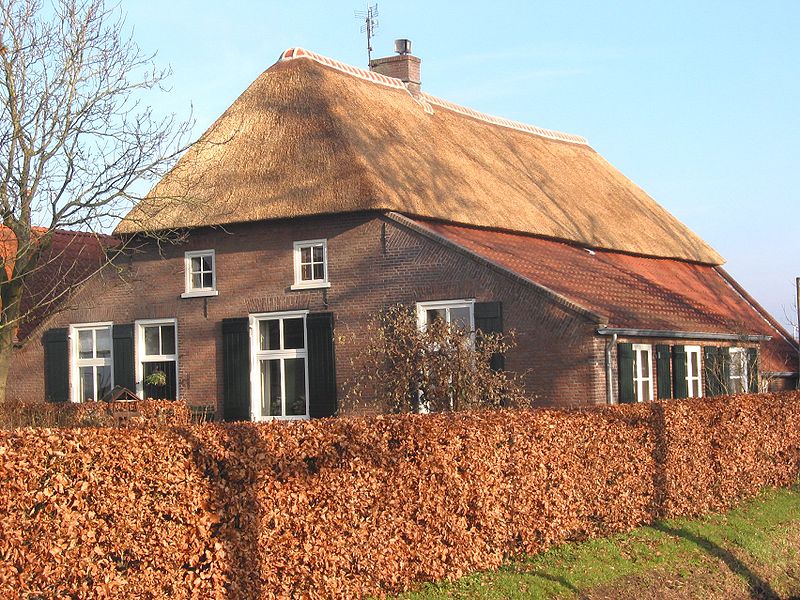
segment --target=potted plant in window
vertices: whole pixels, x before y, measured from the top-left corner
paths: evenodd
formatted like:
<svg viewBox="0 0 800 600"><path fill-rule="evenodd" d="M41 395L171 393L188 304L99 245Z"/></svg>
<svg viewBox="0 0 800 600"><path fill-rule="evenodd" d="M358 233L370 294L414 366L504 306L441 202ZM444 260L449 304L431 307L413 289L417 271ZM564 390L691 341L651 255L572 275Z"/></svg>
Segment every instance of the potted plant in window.
<svg viewBox="0 0 800 600"><path fill-rule="evenodd" d="M144 383L148 386L155 388L159 388L159 396L164 396L160 388L165 388L167 381L166 373L160 369L156 369L151 373L144 378Z"/></svg>

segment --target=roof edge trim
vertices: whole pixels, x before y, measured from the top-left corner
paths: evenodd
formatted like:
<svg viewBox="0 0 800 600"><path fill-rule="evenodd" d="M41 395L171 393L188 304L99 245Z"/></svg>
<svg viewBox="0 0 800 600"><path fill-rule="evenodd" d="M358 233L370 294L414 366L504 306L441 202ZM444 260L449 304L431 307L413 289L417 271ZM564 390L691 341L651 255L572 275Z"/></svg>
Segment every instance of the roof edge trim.
<svg viewBox="0 0 800 600"><path fill-rule="evenodd" d="M355 77L392 88L407 91L416 101L419 97L424 107L427 103L491 124L559 141L588 146L588 141L584 137L543 128L513 120L480 112L422 92L416 95L412 94L402 80L384 75L365 69L353 66L299 47L293 47L284 51L280 56L278 63L301 58L309 59L318 63Z"/></svg>
<svg viewBox="0 0 800 600"><path fill-rule="evenodd" d="M629 328L603 327L597 329L597 335L611 335L615 334L630 337L644 337L686 339L709 340L736 341L757 342L768 341L772 339L772 336L764 335L740 334L705 332L696 332L661 330L656 330Z"/></svg>
<svg viewBox="0 0 800 600"><path fill-rule="evenodd" d="M603 325L608 322L608 318L578 304L564 296L547 287L537 283L469 249L464 247L441 235L424 227L415 221L399 213L391 211L386 213L386 217L399 224L444 246L458 251L498 272L535 289L559 305L599 325Z"/></svg>

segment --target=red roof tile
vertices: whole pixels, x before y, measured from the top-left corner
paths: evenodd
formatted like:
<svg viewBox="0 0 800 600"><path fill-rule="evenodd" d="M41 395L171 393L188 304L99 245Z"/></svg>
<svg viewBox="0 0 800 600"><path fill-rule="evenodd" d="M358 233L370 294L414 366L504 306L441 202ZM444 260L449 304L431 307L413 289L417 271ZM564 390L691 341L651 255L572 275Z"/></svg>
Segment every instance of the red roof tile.
<svg viewBox="0 0 800 600"><path fill-rule="evenodd" d="M780 371L796 371L796 354L787 340L787 336L761 308L745 299L727 279L728 275L717 267L678 260L637 256L605 250L590 250L562 242L525 235L418 220L418 224L460 246L557 293L577 304L608 319L608 327L730 334L767 335L774 337L765 347L765 370Z"/></svg>

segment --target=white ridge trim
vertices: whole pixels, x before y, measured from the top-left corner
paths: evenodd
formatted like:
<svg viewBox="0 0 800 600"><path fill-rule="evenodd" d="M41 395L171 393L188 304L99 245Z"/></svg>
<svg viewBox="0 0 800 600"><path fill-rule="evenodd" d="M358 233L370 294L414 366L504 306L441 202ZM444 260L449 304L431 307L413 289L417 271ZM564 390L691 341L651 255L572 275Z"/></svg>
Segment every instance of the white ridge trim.
<svg viewBox="0 0 800 600"><path fill-rule="evenodd" d="M422 92L411 96L424 108L426 113L433 114L432 104L487 123L504 127L550 139L588 146L588 141L584 137L548 129L480 112ZM278 62L286 61L300 58L307 58L344 73L355 77L392 88L409 91L402 80L390 77L365 69L353 66L299 47L286 49L281 55Z"/></svg>

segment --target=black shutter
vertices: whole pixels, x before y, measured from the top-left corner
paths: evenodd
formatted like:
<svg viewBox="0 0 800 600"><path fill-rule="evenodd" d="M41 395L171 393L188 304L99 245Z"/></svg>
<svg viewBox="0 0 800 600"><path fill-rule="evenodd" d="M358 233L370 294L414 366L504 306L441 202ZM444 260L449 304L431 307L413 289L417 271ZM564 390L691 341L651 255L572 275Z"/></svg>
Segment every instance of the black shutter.
<svg viewBox="0 0 800 600"><path fill-rule="evenodd" d="M705 383L705 395L710 396L717 396L721 394L722 385L721 376L721 365L719 359L719 348L711 346L705 346L703 349L703 376Z"/></svg>
<svg viewBox="0 0 800 600"><path fill-rule="evenodd" d="M635 402L634 385L634 352L631 343L620 343L617 347L618 369L618 386L619 396L618 401L622 404Z"/></svg>
<svg viewBox="0 0 800 600"><path fill-rule="evenodd" d="M687 356L684 346L674 346L672 350L673 360L673 381L674 397L679 399L688 397L688 382L687 377L688 373Z"/></svg>
<svg viewBox="0 0 800 600"><path fill-rule="evenodd" d="M718 366L721 377L720 394L731 394L730 373L731 357L729 348L721 348L718 349Z"/></svg>
<svg viewBox="0 0 800 600"><path fill-rule="evenodd" d="M758 348L746 348L747 366L747 375L748 379L747 388L750 393L757 393L759 390L759 378L758 355Z"/></svg>
<svg viewBox="0 0 800 600"><path fill-rule="evenodd" d="M249 319L245 317L226 319L222 320L223 354L223 413L225 421L239 421L250 420L250 348Z"/></svg>
<svg viewBox="0 0 800 600"><path fill-rule="evenodd" d="M477 303L474 306L474 313L475 329L485 333L503 333L502 303L498 301ZM500 371L504 370L504 356L498 353L492 355L490 366L495 371Z"/></svg>
<svg viewBox="0 0 800 600"><path fill-rule="evenodd" d="M134 324L115 324L112 328L112 332L113 344L112 348L113 364L113 375L114 385L123 387L135 393L136 392L135 369L134 346Z"/></svg>
<svg viewBox="0 0 800 600"><path fill-rule="evenodd" d="M68 332L67 328L59 328L46 331L42 339L44 351L45 399L51 402L65 402L69 400L69 355Z"/></svg>
<svg viewBox="0 0 800 600"><path fill-rule="evenodd" d="M669 345L656 345L656 352L657 388L657 399L667 399L672 398L671 359L671 350Z"/></svg>
<svg viewBox="0 0 800 600"><path fill-rule="evenodd" d="M337 397L335 355L333 337L333 313L311 313L306 316L307 334L307 345L309 384L309 413L312 418L331 417L337 412Z"/></svg>

